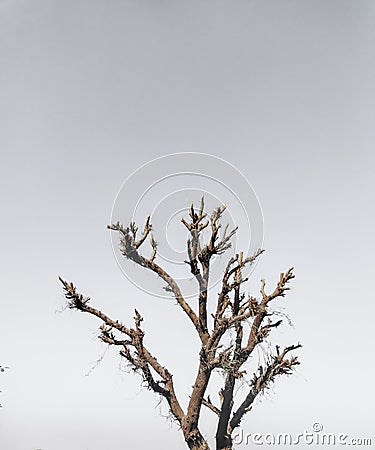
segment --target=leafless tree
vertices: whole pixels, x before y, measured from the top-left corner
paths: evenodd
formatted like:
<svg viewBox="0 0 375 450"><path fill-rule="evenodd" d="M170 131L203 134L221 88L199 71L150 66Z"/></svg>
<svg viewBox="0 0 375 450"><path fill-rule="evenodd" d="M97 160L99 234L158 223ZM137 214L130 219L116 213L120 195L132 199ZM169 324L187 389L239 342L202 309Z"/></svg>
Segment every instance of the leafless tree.
<svg viewBox="0 0 375 450"><path fill-rule="evenodd" d="M228 226L221 231L220 221L226 206L218 206L209 217L204 211L204 200L202 196L199 210L192 205L189 211L189 220L181 219L190 234L187 244L188 264L199 288L196 311L186 300L176 280L155 261L157 256L157 243L152 234L152 228L149 216L140 235L135 223L131 222L127 228L118 223L107 226L119 233L122 255L156 274L166 283L165 289L170 292L190 321L200 340L199 365L187 408L183 409L175 391L173 375L151 352L144 344L145 333L141 325L143 319L139 312L135 310L134 324L131 328L111 318L99 309L91 306L90 299L79 293L74 285L61 278L69 308L88 313L99 318L103 323L100 328L100 339L107 344L119 347L119 351L135 371L141 374L148 388L161 396L167 402L172 416L179 424L188 448L195 450L208 450L209 446L200 429L199 420L202 406L209 408L217 417L216 450L228 450L233 448L233 433L251 409L255 399L271 385L279 375L290 374L299 362L296 356L291 356L291 352L299 348L300 344L288 346L282 349L278 345L249 379L243 367L258 345L268 337L272 329L278 327L283 321L269 307L272 301L286 294L288 282L294 277L292 269L280 274L279 281L272 291L266 292L265 281L261 280L259 298L244 294L241 287L248 279L242 276L244 266L253 264L264 251L260 249L253 255L245 258L241 252L230 258L222 277L220 289L217 296L216 308L212 313L212 327L208 319L207 302L210 271L210 265L215 255L222 255L231 245L231 240L238 228L228 231ZM207 391L211 376L218 369L226 375L219 393L218 405L213 403ZM247 379L247 392L235 407L235 385ZM151 256L147 257L139 251L148 238L151 245ZM206 227L209 231L209 239L205 243L201 234Z"/></svg>

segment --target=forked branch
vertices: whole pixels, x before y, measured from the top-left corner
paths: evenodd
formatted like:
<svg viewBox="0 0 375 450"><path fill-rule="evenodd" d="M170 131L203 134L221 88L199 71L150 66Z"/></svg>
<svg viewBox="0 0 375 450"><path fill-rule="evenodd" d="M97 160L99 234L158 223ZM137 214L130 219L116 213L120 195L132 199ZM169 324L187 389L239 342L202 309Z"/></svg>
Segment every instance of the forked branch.
<svg viewBox="0 0 375 450"><path fill-rule="evenodd" d="M124 256L141 266L146 268L152 271L167 283L166 290L173 293L174 297L179 305L187 315L197 330L200 338L203 343L208 339L207 330L202 327L198 317L190 306L183 297L181 290L176 281L160 266L154 261L157 253L157 243L151 234L151 242L152 252L150 259L140 254L138 249L143 244L150 233L152 228L148 217L141 237L138 241L136 237L138 229L133 221L128 228L124 228L118 221L116 224L108 225L107 228L116 231L120 232L120 239L121 251Z"/></svg>
<svg viewBox="0 0 375 450"><path fill-rule="evenodd" d="M250 390L246 397L232 417L229 427L229 433L232 433L235 428L239 426L244 415L251 410L251 407L256 397L270 387L278 375L284 374L289 375L292 373L295 366L300 364L297 356L291 356L289 359L285 358L288 353L301 347L301 344L286 347L280 354L278 345L276 348L276 355L271 355L266 366L259 366L258 371L253 377L250 384Z"/></svg>
<svg viewBox="0 0 375 450"><path fill-rule="evenodd" d="M185 415L177 399L174 387L172 374L164 367L157 360L144 345L144 333L140 326L143 319L136 309L134 318L135 328L129 328L123 325L118 321L112 319L99 310L88 305L90 298L84 296L78 292L75 286L59 277L63 285L65 292L65 296L68 301L68 307L74 309L91 314L101 319L104 323L100 328L100 333L99 338L104 342L108 344L120 347L120 353L130 364L133 370L142 374L144 380L149 388L166 399L170 408L171 412L178 422L181 424ZM127 336L124 340L116 338L113 329ZM156 380L155 375L159 375L160 379Z"/></svg>

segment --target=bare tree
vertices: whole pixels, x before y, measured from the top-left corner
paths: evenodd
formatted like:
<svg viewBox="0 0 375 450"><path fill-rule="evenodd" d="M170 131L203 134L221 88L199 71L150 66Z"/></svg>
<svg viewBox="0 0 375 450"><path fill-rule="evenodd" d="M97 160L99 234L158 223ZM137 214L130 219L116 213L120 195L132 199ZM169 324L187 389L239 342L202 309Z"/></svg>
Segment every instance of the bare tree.
<svg viewBox="0 0 375 450"><path fill-rule="evenodd" d="M235 385L247 378L244 365L259 344L268 337L272 329L278 327L282 322L269 307L270 303L277 298L285 296L288 282L294 277L291 269L281 274L276 287L270 292L266 292L265 281L261 280L259 298L244 295L241 288L248 278L242 276L244 266L253 264L264 251L260 249L252 256L245 258L241 252L230 258L222 277L220 290L217 297L216 308L212 313L212 327L208 321L207 301L211 261L217 255L222 255L231 245L231 240L238 228L228 231L228 226L221 232L220 221L226 206L218 206L208 218L204 210L203 196L198 210L192 205L189 211L190 220L181 219L190 234L187 244L188 264L199 288L196 311L186 300L178 284L170 274L155 262L157 254L157 243L152 234L152 228L149 216L139 237L137 225L132 221L126 229L118 222L107 227L119 233L122 254L142 267L156 273L166 284L165 289L171 293L192 324L200 340L199 365L187 408L183 409L176 394L172 373L158 360L144 344L144 332L141 326L143 319L139 312L135 309L134 326L130 328L91 305L90 298L79 293L74 285L61 278L69 308L88 313L97 317L103 322L100 328L100 339L107 344L119 347L120 355L125 358L134 370L141 374L148 388L161 396L167 402L172 416L179 424L188 448L195 450L208 450L209 446L200 429L199 422L202 405L210 409L217 417L216 450L228 450L233 448L233 433L240 425L243 418L251 409L255 399L270 386L279 375L290 374L299 362L296 356L291 356L291 352L301 346L300 344L288 346L282 349L276 345L275 350L247 381L248 391L235 407ZM220 400L216 406L206 394L213 371L221 370L225 375L224 384L219 392ZM140 251L141 246L149 239L151 246L151 256L146 258ZM203 243L202 230L209 229L209 240Z"/></svg>

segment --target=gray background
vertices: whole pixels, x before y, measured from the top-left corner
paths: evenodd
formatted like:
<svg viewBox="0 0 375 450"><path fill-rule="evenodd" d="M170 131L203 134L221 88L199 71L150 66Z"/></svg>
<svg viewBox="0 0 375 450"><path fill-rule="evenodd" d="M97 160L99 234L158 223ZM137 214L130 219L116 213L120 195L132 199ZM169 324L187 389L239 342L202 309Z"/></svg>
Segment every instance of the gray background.
<svg viewBox="0 0 375 450"><path fill-rule="evenodd" d="M151 297L134 288L117 268L106 229L115 195L124 179L143 162L168 153L192 151L210 153L226 159L245 173L258 194L264 215L266 252L254 274L254 286L263 275L274 284L279 272L294 264L297 275L285 305L296 326L275 332L275 339L303 343L300 366L295 377L280 381L246 419L244 432L301 432L319 420L327 432L344 432L353 437L371 437L374 413L373 300L374 210L373 204L374 86L374 32L375 4L371 1L68 1L0 1L1 72L0 140L1 150L1 269L0 362L11 367L1 378L0 442L2 450L69 449L186 448L178 428L159 416L167 414L154 395L142 388L139 378L119 370L119 357L111 348L98 368L84 377L106 348L97 339L98 320L70 311L55 313L65 304L57 275L75 281L81 290L112 315L129 324L136 305L145 317L145 327L151 348L175 374L180 395L188 397L197 345L189 326L172 302ZM212 436L213 417L205 411L203 431ZM176 320L169 328L165 326L168 317Z"/></svg>

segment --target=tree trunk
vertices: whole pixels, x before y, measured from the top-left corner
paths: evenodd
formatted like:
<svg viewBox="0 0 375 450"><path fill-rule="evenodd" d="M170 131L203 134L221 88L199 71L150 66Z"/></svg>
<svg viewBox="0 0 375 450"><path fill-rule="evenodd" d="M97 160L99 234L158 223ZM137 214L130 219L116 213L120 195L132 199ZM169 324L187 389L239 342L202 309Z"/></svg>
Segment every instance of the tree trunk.
<svg viewBox="0 0 375 450"><path fill-rule="evenodd" d="M189 445L189 449L194 450L210 450L206 441L201 442L203 443L197 444L192 444L190 447Z"/></svg>
<svg viewBox="0 0 375 450"><path fill-rule="evenodd" d="M201 434L199 430L195 429L195 430L191 431L185 438L187 444L190 450L210 450L208 444Z"/></svg>
<svg viewBox="0 0 375 450"><path fill-rule="evenodd" d="M232 450L232 440L230 437L226 436L218 439L216 439L216 450Z"/></svg>

